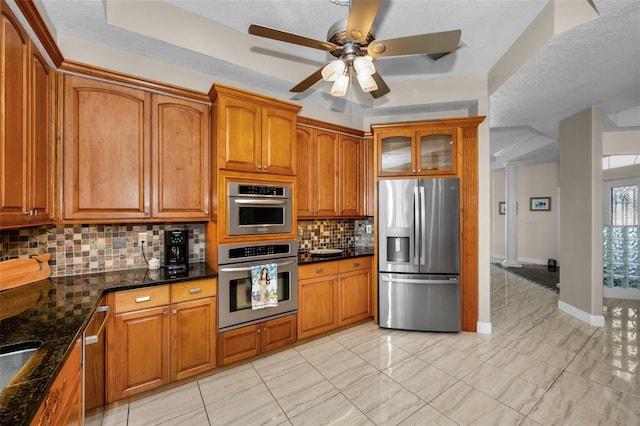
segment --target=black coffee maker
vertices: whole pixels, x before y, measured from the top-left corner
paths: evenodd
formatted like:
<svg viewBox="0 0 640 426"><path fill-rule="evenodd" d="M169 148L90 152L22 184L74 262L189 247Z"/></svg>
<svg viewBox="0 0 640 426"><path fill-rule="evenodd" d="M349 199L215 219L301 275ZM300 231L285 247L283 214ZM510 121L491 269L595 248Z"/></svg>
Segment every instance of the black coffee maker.
<svg viewBox="0 0 640 426"><path fill-rule="evenodd" d="M170 270L182 270L188 268L188 230L167 230L165 233L165 267Z"/></svg>

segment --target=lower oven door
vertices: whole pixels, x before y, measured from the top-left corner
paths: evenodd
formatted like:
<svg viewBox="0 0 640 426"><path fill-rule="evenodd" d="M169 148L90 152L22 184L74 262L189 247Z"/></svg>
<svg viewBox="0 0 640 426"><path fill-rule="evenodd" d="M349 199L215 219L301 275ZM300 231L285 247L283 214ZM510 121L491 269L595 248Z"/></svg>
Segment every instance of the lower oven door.
<svg viewBox="0 0 640 426"><path fill-rule="evenodd" d="M272 318L296 313L298 308L297 257L290 257L271 260L261 260L260 264L276 263L277 267L277 283L278 305L261 309L252 309L251 294L252 287L251 270L258 263L252 262L225 265L220 265L218 273L219 291L218 297L219 301L219 328L221 332L242 326L260 322Z"/></svg>

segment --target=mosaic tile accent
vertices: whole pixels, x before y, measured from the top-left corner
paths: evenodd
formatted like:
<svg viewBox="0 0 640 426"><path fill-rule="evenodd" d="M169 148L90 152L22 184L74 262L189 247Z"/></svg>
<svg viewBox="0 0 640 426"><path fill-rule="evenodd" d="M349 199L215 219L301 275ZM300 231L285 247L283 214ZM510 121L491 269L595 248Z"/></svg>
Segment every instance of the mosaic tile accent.
<svg viewBox="0 0 640 426"><path fill-rule="evenodd" d="M35 255L51 253L52 257L49 262L52 272L52 277L58 277L119 270L142 268L146 267L145 258L159 257L164 264L164 231L171 229L189 229L189 262L203 262L205 257L205 223L181 223L155 224L108 224L76 225L53 225L4 231L0 231L0 261L16 258L28 258ZM144 249L144 255L137 243L137 232L148 232L150 245Z"/></svg>
<svg viewBox="0 0 640 426"><path fill-rule="evenodd" d="M299 249L301 252L319 248L337 248L370 247L373 245L373 234L366 234L366 224L373 225L373 218L365 220L341 219L325 219L306 221L298 221L297 230Z"/></svg>

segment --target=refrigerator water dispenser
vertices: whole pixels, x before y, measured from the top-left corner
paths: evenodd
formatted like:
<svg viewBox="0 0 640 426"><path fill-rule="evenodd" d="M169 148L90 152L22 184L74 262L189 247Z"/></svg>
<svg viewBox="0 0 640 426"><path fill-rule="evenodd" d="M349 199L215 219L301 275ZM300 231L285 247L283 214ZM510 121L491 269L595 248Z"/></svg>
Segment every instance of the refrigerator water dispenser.
<svg viewBox="0 0 640 426"><path fill-rule="evenodd" d="M410 237L388 236L387 239L387 262L410 262Z"/></svg>

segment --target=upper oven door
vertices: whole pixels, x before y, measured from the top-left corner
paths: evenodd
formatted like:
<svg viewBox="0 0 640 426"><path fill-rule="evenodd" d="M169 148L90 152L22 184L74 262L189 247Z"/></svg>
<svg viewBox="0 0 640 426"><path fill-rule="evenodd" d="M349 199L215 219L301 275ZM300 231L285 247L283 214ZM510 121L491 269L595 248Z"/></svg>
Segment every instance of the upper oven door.
<svg viewBox="0 0 640 426"><path fill-rule="evenodd" d="M244 325L260 321L271 316L287 313L294 313L298 309L297 257L290 257L271 260L255 261L224 265L220 265L218 273L219 291L218 295L219 303L219 329L223 330L233 326ZM277 283L278 305L274 307L269 307L262 309L252 309L251 293L252 289L251 270L254 265L275 263L277 267Z"/></svg>
<svg viewBox="0 0 640 426"><path fill-rule="evenodd" d="M276 233L290 233L292 228L291 211L291 203L289 198L244 197L229 196L228 201L228 225L229 235L254 235Z"/></svg>

